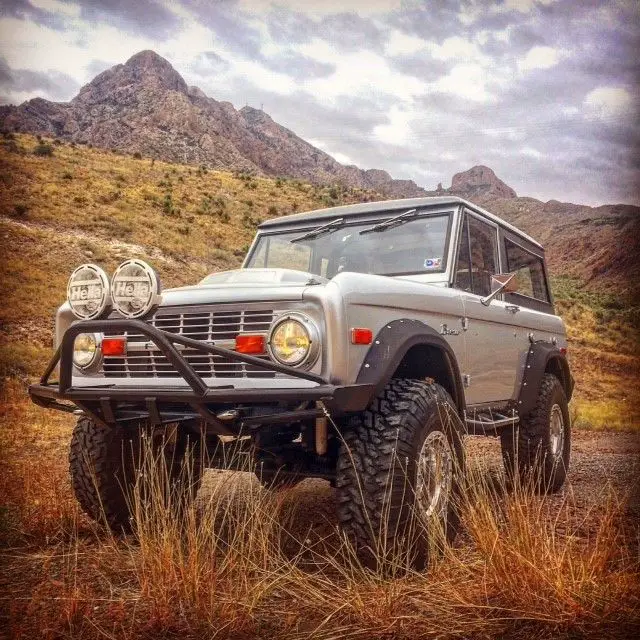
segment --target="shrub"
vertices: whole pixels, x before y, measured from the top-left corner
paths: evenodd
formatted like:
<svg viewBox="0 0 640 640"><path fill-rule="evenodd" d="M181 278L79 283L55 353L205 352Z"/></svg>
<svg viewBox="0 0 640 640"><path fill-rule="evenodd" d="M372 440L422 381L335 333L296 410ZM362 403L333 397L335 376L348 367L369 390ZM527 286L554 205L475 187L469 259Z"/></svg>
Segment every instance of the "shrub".
<svg viewBox="0 0 640 640"><path fill-rule="evenodd" d="M72 172L66 171L62 174L62 179L65 180L72 180L73 178Z"/></svg>
<svg viewBox="0 0 640 640"><path fill-rule="evenodd" d="M34 155L45 157L49 157L53 156L53 148L51 145L41 142L35 147L34 151Z"/></svg>
<svg viewBox="0 0 640 640"><path fill-rule="evenodd" d="M13 153L20 153L21 151L20 147L19 146L15 140L10 138L5 141L3 141L3 146L8 152Z"/></svg>
<svg viewBox="0 0 640 640"><path fill-rule="evenodd" d="M142 159L142 155L141 153L136 151L135 153L134 151L133 158L136 159Z"/></svg>
<svg viewBox="0 0 640 640"><path fill-rule="evenodd" d="M28 213L28 206L22 203L18 203L14 205L14 217L19 218L26 218Z"/></svg>
<svg viewBox="0 0 640 640"><path fill-rule="evenodd" d="M165 194L162 207L163 209L163 213L167 215L175 215L175 209L171 194Z"/></svg>
<svg viewBox="0 0 640 640"><path fill-rule="evenodd" d="M273 205L269 206L269 207L267 212L270 217L274 217L278 216L278 208Z"/></svg>

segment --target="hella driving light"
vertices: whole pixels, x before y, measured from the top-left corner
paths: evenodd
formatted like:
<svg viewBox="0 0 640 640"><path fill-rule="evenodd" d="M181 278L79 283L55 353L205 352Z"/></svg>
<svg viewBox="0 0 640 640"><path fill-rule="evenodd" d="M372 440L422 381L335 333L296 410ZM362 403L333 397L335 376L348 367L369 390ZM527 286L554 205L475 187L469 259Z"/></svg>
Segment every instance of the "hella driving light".
<svg viewBox="0 0 640 640"><path fill-rule="evenodd" d="M70 276L67 289L67 299L70 305L72 312L78 319L85 320L95 319L101 315L110 303L110 288L108 276L99 266L92 264L83 264L76 268Z"/></svg>
<svg viewBox="0 0 640 640"><path fill-rule="evenodd" d="M125 318L138 318L143 316L159 302L160 282L155 270L143 261L132 259L121 264L114 273L111 283L111 294L114 308Z"/></svg>
<svg viewBox="0 0 640 640"><path fill-rule="evenodd" d="M291 366L300 366L304 364L312 364L318 355L319 347L319 334L316 326L310 318L301 314L292 314L280 319L274 324L269 337L269 351L273 358L281 364Z"/></svg>
<svg viewBox="0 0 640 640"><path fill-rule="evenodd" d="M87 369L92 367L100 356L100 343L98 334L88 333L81 333L75 339L73 353L73 361L76 366L81 369Z"/></svg>

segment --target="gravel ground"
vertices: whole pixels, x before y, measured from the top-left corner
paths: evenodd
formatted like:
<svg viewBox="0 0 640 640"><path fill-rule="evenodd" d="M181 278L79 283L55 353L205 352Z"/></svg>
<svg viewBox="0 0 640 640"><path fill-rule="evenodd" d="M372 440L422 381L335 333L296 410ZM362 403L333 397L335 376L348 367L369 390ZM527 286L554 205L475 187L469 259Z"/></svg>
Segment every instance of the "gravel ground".
<svg viewBox="0 0 640 640"><path fill-rule="evenodd" d="M587 535L597 527L598 517L609 493L627 500L624 510L625 524L633 529L640 526L640 433L601 432L576 430L573 434L572 450L568 481L560 492L547 498L550 517L563 506L570 505L573 520L579 534ZM289 531L299 539L316 544L330 544L335 539L337 523L334 511L334 491L326 480L308 479L293 489L281 492L285 518L291 518ZM503 473L499 438L469 437L466 444L468 464L481 463L491 476L498 477ZM204 499L217 483L245 483L247 488L258 482L252 474L235 473L232 480L230 472L208 471L199 498ZM464 533L458 543L465 544Z"/></svg>

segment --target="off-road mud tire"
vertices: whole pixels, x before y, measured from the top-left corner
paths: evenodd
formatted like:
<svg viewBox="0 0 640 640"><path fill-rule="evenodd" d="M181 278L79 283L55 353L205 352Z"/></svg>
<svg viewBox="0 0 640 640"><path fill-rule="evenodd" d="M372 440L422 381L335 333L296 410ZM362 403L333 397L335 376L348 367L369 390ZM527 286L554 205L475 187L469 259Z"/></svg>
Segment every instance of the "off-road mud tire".
<svg viewBox="0 0 640 640"><path fill-rule="evenodd" d="M132 530L131 503L131 491L136 481L144 481L138 472L141 462L141 443L144 432L149 432L152 428L145 424L126 426L107 426L95 422L85 415L78 419L72 435L69 457L69 467L74 493L83 510L94 520L106 525L115 533L127 533ZM184 497L194 497L199 487L202 474L202 462L199 439L179 428L173 448L163 450L173 492L181 492ZM187 473L182 469L186 454L190 456ZM182 500L175 500L174 504L181 504Z"/></svg>
<svg viewBox="0 0 640 640"><path fill-rule="evenodd" d="M563 386L557 377L548 373L544 375L534 409L513 428L506 428L501 434L501 447L506 476L511 485L519 484L523 488L530 487L537 491L551 493L557 492L564 484L569 466L571 445L571 428L568 404ZM553 405L560 407L564 424L564 436L561 455L555 459L552 453L550 424Z"/></svg>
<svg viewBox="0 0 640 640"><path fill-rule="evenodd" d="M428 560L430 541L423 527L415 527L414 489L417 473L417 460L426 436L437 429L445 434L451 450L454 464L452 491L447 507L445 535L449 543L455 537L459 522L457 508L464 463L462 436L463 426L450 396L440 385L422 380L394 379L382 391L367 410L346 422L338 457L336 478L338 519L342 529L354 544L364 564L374 570L394 558L402 557L403 550L395 545L410 545L412 556L408 561L414 569L423 570Z"/></svg>

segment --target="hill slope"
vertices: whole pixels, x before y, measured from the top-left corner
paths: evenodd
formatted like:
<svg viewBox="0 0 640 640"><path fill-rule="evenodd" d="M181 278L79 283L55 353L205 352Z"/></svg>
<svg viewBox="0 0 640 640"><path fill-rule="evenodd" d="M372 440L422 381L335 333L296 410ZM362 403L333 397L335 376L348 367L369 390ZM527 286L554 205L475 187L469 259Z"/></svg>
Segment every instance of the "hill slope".
<svg viewBox="0 0 640 640"><path fill-rule="evenodd" d="M79 94L68 103L53 103L40 98L31 100L17 107L0 107L0 125L4 130L51 135L71 141L129 153L137 152L166 161L208 165L213 168L253 171L275 176L289 176L320 183L337 183L347 186L376 190L390 196L404 197L424 195L425 191L409 180L394 180L383 170L364 171L354 166L345 166L274 121L264 112L248 107L236 111L231 103L214 101L196 87L190 87L168 61L152 51L142 51L127 61L103 72L80 90Z"/></svg>
<svg viewBox="0 0 640 640"><path fill-rule="evenodd" d="M166 287L195 282L209 272L238 266L259 222L268 217L351 202L380 199L381 195L371 191L314 185L297 180L272 179L135 158L66 143L51 144L52 157L33 154L40 143L29 135L7 136L0 145L0 279L3 284L3 304L0 310L0 375L38 375L49 358L53 313L64 297L68 274L80 262L95 261L111 272L122 260L133 256L148 260L158 268ZM577 379L577 402L583 422L612 426L640 423L635 401L639 351L638 330L640 311L631 297L629 281L636 271L624 271L634 260L619 248L637 240L625 230L638 210L580 207L512 198L491 201L484 205L538 237L548 236L552 279L558 307L568 325L574 373ZM617 254L622 263L594 276L587 287L581 274L590 272L590 255L575 264L565 257L580 252L580 242L590 242L612 265Z"/></svg>

